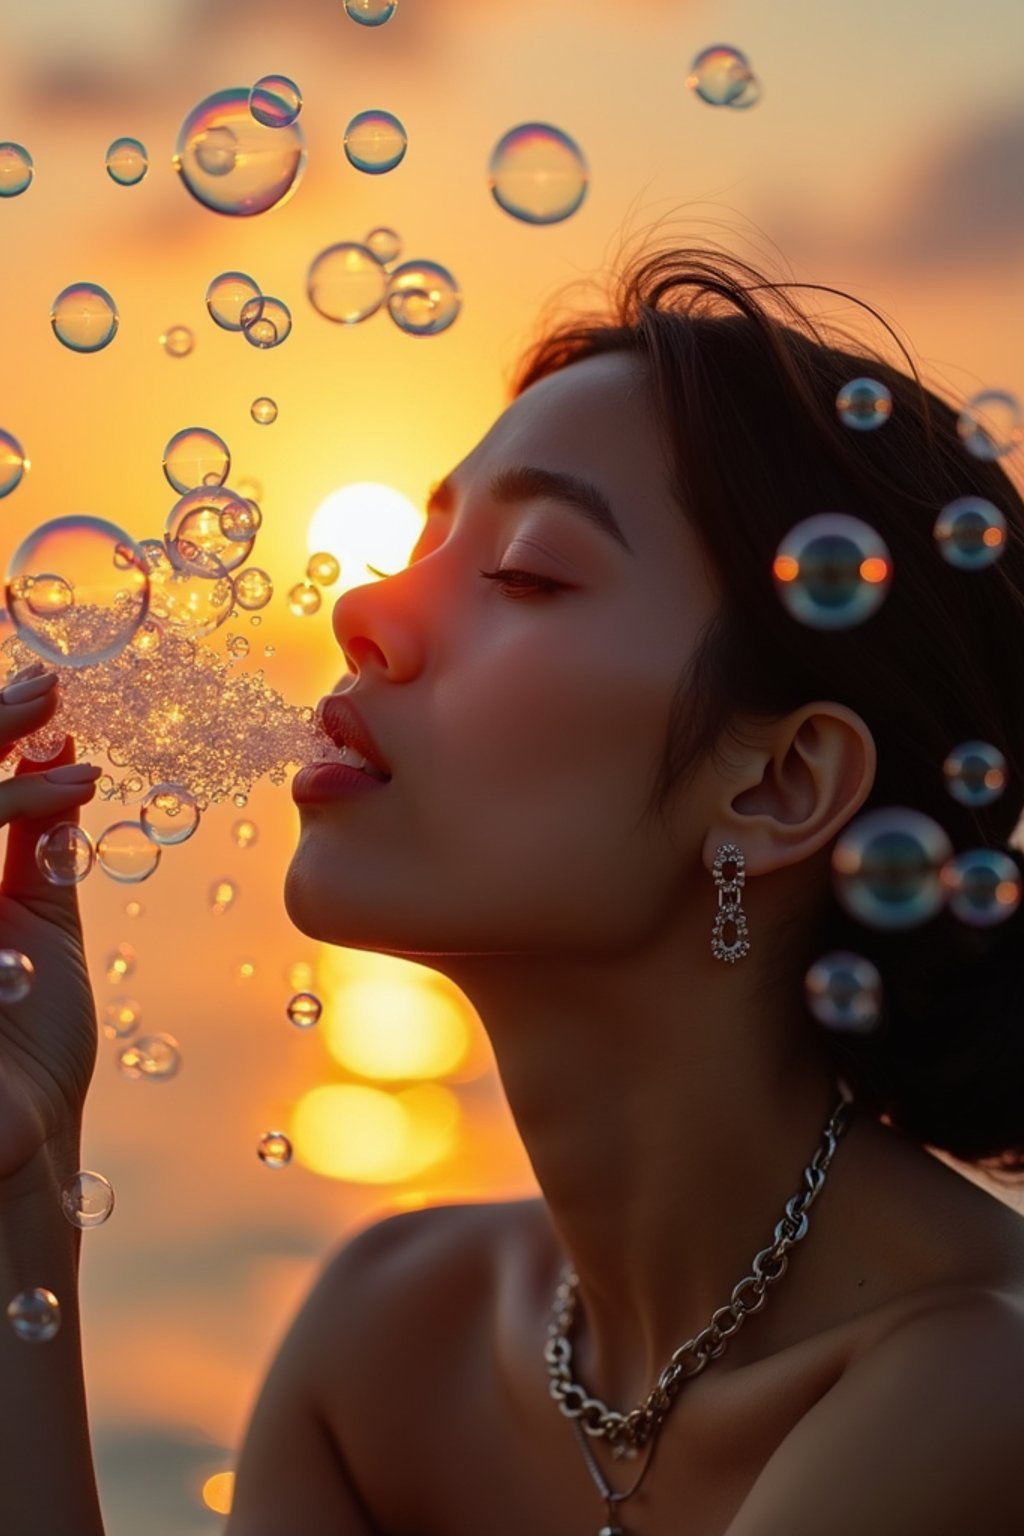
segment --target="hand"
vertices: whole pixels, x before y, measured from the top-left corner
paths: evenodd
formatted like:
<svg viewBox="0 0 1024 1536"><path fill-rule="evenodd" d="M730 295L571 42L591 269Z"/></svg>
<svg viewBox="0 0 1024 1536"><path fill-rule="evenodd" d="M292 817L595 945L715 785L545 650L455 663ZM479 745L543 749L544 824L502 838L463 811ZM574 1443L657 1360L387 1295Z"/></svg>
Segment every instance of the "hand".
<svg viewBox="0 0 1024 1536"><path fill-rule="evenodd" d="M0 887L0 949L16 950L27 956L35 970L30 992L18 1003L0 1002L0 1183L17 1173L48 1145L58 1148L80 1132L85 1099L97 1057L96 1013L84 955L76 885L60 886L48 882L36 865L35 850L40 835L59 822L79 822L78 808L93 797L100 769L74 762L74 741L67 736L61 750L45 764L21 758L13 777L0 784L0 826L8 826L7 850ZM40 729L54 714L57 702L56 675L37 663L23 670L0 693L0 761L7 757L19 739Z"/></svg>

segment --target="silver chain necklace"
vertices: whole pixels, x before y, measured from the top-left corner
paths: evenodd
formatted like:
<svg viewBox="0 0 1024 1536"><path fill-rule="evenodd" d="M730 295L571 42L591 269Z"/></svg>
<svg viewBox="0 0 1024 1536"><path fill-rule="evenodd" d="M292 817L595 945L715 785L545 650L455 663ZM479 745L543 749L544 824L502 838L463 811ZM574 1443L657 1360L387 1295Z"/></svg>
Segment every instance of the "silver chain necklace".
<svg viewBox="0 0 1024 1536"><path fill-rule="evenodd" d="M765 1305L767 1286L777 1283L788 1267L787 1249L804 1238L808 1229L807 1211L822 1190L832 1158L849 1122L853 1097L847 1085L840 1079L841 1099L825 1126L821 1143L804 1172L804 1190L786 1202L784 1217L776 1224L773 1244L757 1253L753 1261L753 1272L734 1287L729 1305L716 1309L708 1325L674 1352L646 1399L627 1413L615 1412L573 1379L571 1332L577 1304L578 1278L570 1264L564 1268L556 1290L544 1353L548 1369L550 1394L563 1414L571 1419L590 1473L608 1509L609 1522L598 1536L626 1536L615 1523L618 1506L636 1493L651 1467L655 1439L684 1381L700 1373L711 1360L721 1355L750 1312L757 1312ZM645 1466L631 1488L621 1493L609 1488L585 1437L605 1438L616 1458L633 1458L644 1445L651 1447ZM744 1299L749 1288L755 1299Z"/></svg>

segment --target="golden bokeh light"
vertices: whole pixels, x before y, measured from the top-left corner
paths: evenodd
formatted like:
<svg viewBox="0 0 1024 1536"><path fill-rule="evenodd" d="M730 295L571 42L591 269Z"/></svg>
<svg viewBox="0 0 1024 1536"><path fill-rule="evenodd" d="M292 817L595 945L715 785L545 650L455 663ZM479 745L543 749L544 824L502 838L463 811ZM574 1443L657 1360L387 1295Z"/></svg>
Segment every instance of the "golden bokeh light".
<svg viewBox="0 0 1024 1536"><path fill-rule="evenodd" d="M421 1084L395 1095L378 1088L354 1084L330 1084L317 1087L304 1094L295 1107L290 1133L297 1161L310 1170L335 1179L370 1184L398 1182L413 1177L450 1155L456 1148L461 1117L459 1103L450 1091L434 1084Z"/></svg>
<svg viewBox="0 0 1024 1536"><path fill-rule="evenodd" d="M469 1045L469 1031L465 1015L455 998L403 975L386 978L357 980L332 992L327 1005L324 1034L328 1049L339 1064L359 1076L392 1080L442 1077L454 1071L464 1061Z"/></svg>
<svg viewBox="0 0 1024 1536"><path fill-rule="evenodd" d="M235 1474L232 1470L214 1474L206 1479L202 1488L202 1501L207 1508L219 1514L230 1514L234 1490Z"/></svg>
<svg viewBox="0 0 1024 1536"><path fill-rule="evenodd" d="M424 514L402 493L386 485L374 482L355 482L332 491L315 510L307 531L307 545L310 553L327 552L334 555L340 564L340 591L375 580L369 568L389 574L404 568L423 527Z"/></svg>

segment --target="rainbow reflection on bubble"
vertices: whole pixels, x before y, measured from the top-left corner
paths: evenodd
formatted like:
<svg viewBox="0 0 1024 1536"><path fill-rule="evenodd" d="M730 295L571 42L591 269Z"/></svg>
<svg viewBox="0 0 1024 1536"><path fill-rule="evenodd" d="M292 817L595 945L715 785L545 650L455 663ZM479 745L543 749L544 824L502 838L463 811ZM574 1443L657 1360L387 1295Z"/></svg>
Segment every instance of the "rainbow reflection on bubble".
<svg viewBox="0 0 1024 1536"><path fill-rule="evenodd" d="M147 174L149 167L148 156L144 145L137 138L123 137L113 141L107 149L105 163L108 174L115 183L122 186L132 186L138 184Z"/></svg>
<svg viewBox="0 0 1024 1536"><path fill-rule="evenodd" d="M748 59L740 50L730 45L717 44L706 48L694 58L685 84L708 104L716 106L745 106L751 103L745 98L753 93L755 78Z"/></svg>
<svg viewBox="0 0 1024 1536"><path fill-rule="evenodd" d="M388 278L379 261L367 247L355 242L340 242L321 251L311 264L307 274L307 295L313 307L326 318L337 323L352 324L361 322L376 312L384 302Z"/></svg>
<svg viewBox="0 0 1024 1536"><path fill-rule="evenodd" d="M17 196L25 192L33 180L34 170L32 157L24 147L14 142L0 142L0 197L9 198Z"/></svg>
<svg viewBox="0 0 1024 1536"><path fill-rule="evenodd" d="M15 437L7 431L0 429L0 498L6 497L19 485L23 477L27 464L21 445Z"/></svg>
<svg viewBox="0 0 1024 1536"><path fill-rule="evenodd" d="M244 87L223 90L204 99L187 115L179 132L172 161L186 188L197 201L214 212L236 217L251 217L283 204L297 188L306 160L305 138L298 122L272 129L257 121L249 108L250 90Z"/></svg>
<svg viewBox="0 0 1024 1536"><path fill-rule="evenodd" d="M430 261L408 261L394 268L389 278L387 292L387 307L390 317L399 328L408 334L422 336L439 334L453 323L461 308L461 294L455 278L440 264Z"/></svg>
<svg viewBox="0 0 1024 1536"><path fill-rule="evenodd" d="M398 0L343 0L347 15L354 21L366 27L378 27L389 21L397 9Z"/></svg>
<svg viewBox="0 0 1024 1536"><path fill-rule="evenodd" d="M545 225L568 219L581 205L588 189L589 171L585 157L576 142L563 130L546 123L528 122L509 130L496 144L489 161L488 182L493 198L500 208L520 221L536 225Z"/></svg>
<svg viewBox="0 0 1024 1536"><path fill-rule="evenodd" d="M385 110L371 109L353 116L346 129L343 143L346 157L356 169L369 174L382 174L393 170L404 158L408 145L406 130L398 118Z"/></svg>
<svg viewBox="0 0 1024 1536"><path fill-rule="evenodd" d="M80 282L68 286L57 295L51 307L50 322L57 339L70 350L84 354L92 353L104 349L113 339L119 326L119 315L114 300L104 288L91 282Z"/></svg>
<svg viewBox="0 0 1024 1536"><path fill-rule="evenodd" d="M250 112L257 122L274 129L290 126L298 118L302 105L302 95L294 81L284 75L267 75L258 80L252 88L249 99Z"/></svg>

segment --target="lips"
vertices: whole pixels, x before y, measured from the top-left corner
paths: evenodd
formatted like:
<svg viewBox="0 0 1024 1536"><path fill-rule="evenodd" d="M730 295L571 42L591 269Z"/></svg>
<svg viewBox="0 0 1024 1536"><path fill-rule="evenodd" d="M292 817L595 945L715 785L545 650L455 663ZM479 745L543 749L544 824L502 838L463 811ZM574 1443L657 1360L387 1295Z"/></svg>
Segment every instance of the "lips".
<svg viewBox="0 0 1024 1536"><path fill-rule="evenodd" d="M348 746L360 754L386 777L391 778L391 771L359 713L346 696L333 694L321 700L318 710L324 731L339 747Z"/></svg>

